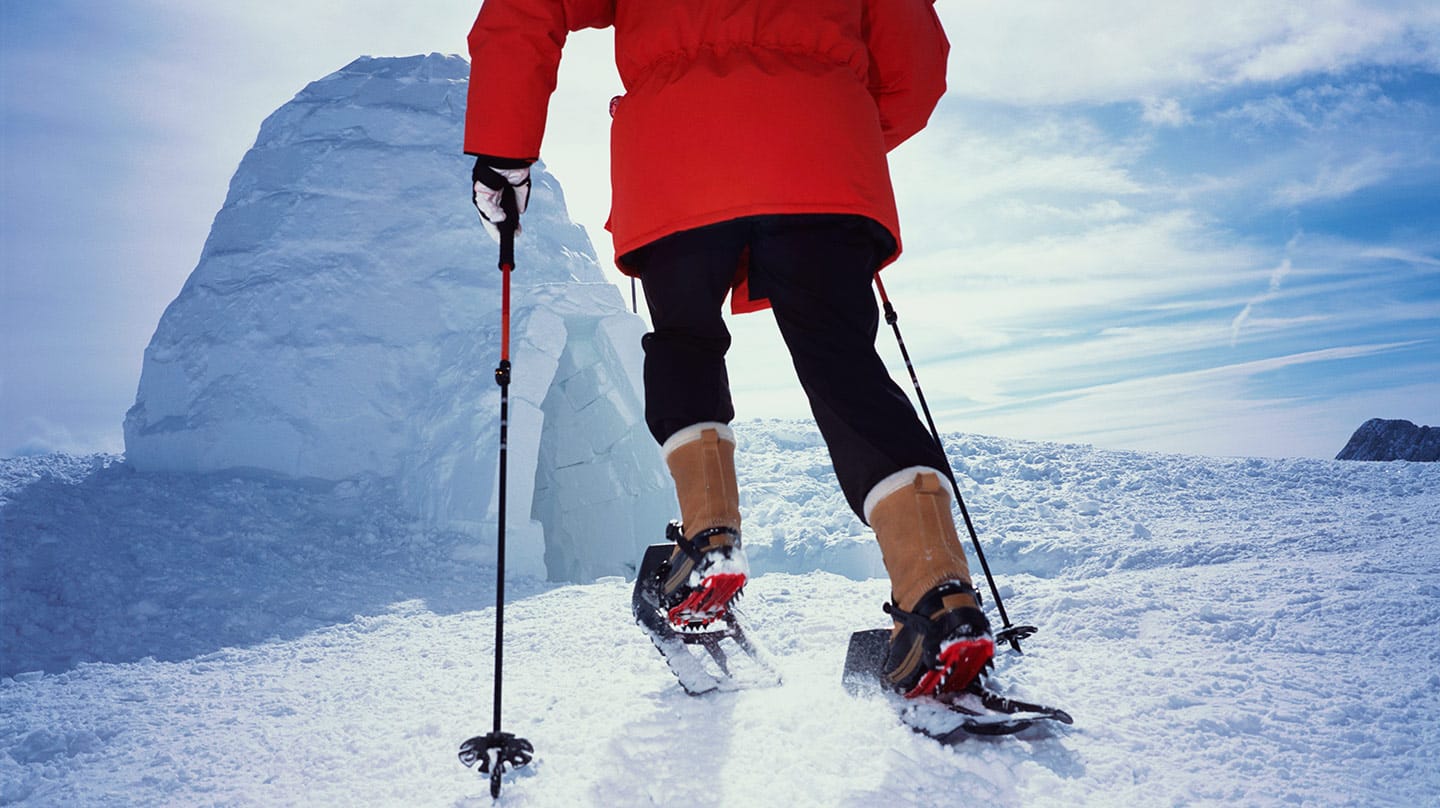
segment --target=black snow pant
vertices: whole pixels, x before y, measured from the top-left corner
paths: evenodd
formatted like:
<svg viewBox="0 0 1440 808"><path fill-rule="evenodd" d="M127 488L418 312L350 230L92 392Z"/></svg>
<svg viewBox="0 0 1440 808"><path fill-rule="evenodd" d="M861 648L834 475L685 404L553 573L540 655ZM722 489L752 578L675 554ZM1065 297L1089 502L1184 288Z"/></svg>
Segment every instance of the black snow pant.
<svg viewBox="0 0 1440 808"><path fill-rule="evenodd" d="M880 261L893 250L893 240L881 226L867 218L852 215L802 214L747 217L670 235L625 256L625 262L639 270L654 330L642 338L647 425L660 444L683 428L702 422L728 423L735 417L724 358L732 340L722 317L722 307L743 254L747 251L751 295L767 298L818 427L828 447L836 476L851 508L864 522L863 503L868 493L885 477L910 466L927 466L949 474L949 463L874 349L880 315L871 283Z"/></svg>

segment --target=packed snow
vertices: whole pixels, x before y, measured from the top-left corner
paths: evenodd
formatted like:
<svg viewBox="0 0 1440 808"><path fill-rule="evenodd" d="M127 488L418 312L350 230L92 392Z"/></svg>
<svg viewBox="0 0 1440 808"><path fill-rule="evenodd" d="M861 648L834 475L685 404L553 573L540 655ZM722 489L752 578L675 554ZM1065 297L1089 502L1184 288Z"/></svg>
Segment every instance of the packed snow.
<svg viewBox="0 0 1440 808"><path fill-rule="evenodd" d="M534 805L1435 805L1440 794L1440 464L1175 457L955 434L946 440L1012 620L1041 627L1020 655L1001 653L997 682L1068 709L1075 726L944 748L903 728L882 700L847 696L839 681L848 632L884 625L877 550L836 491L819 437L803 422L737 423L747 536L756 573L743 603L751 635L775 656L785 681L778 688L686 697L629 615L630 582L618 576L572 586L515 576L507 584L504 726L534 743L537 761L505 783L501 804ZM16 805L167 804L487 805L487 783L455 758L460 741L490 729L495 570L473 539L407 518L394 491L378 480L326 485L242 476L139 473L120 457L47 457L0 460L0 516L3 520L3 675L0 685L0 800ZM639 540L660 540L661 524Z"/></svg>

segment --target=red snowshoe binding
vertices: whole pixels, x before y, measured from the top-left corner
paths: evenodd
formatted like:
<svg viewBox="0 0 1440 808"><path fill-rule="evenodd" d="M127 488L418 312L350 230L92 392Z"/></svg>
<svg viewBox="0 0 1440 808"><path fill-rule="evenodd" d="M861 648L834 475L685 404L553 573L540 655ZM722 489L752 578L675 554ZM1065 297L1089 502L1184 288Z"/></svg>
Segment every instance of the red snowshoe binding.
<svg viewBox="0 0 1440 808"><path fill-rule="evenodd" d="M961 581L950 581L938 585L922 596L913 611L905 611L893 602L885 604L884 610L893 617L897 625L890 638L883 674L890 686L911 698L964 690L991 665L994 655L994 642L987 619L979 607L979 597L971 585Z"/></svg>
<svg viewBox="0 0 1440 808"><path fill-rule="evenodd" d="M667 536L675 545L659 589L659 600L666 608L668 620L679 629L703 627L726 615L732 602L739 597L748 578L749 571L737 531L728 527L715 527L700 531L692 538L686 538L680 524L672 521L667 528Z"/></svg>

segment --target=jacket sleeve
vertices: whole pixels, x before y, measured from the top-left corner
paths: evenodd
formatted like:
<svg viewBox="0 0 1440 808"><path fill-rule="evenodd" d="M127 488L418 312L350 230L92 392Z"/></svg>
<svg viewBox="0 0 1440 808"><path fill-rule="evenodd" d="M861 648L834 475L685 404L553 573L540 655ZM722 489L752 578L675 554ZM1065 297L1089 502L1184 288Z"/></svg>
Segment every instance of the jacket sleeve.
<svg viewBox="0 0 1440 808"><path fill-rule="evenodd" d="M555 89L561 52L569 32L589 28L602 28L613 24L615 0L485 0L468 37L471 66L465 120L464 151L470 154L530 160L538 159L551 95Z"/></svg>
<svg viewBox="0 0 1440 808"><path fill-rule="evenodd" d="M864 34L870 58L869 89L879 110L887 150L893 149L924 127L945 89L945 75L949 44L933 6L933 0L865 0Z"/></svg>

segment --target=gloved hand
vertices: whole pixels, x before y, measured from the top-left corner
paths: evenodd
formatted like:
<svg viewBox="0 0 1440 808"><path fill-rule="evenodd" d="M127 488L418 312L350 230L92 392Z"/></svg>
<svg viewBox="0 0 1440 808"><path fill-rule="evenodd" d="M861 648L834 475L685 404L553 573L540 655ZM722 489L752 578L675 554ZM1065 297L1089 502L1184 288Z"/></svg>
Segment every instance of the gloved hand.
<svg viewBox="0 0 1440 808"><path fill-rule="evenodd" d="M516 234L520 231L519 215L526 210L531 185L529 166L524 161L480 156L476 160L472 173L473 189L472 200L482 219L482 223L493 238L499 240L498 224L508 220L512 214L515 218L514 225ZM506 188L513 189L514 211L509 211L504 199Z"/></svg>

